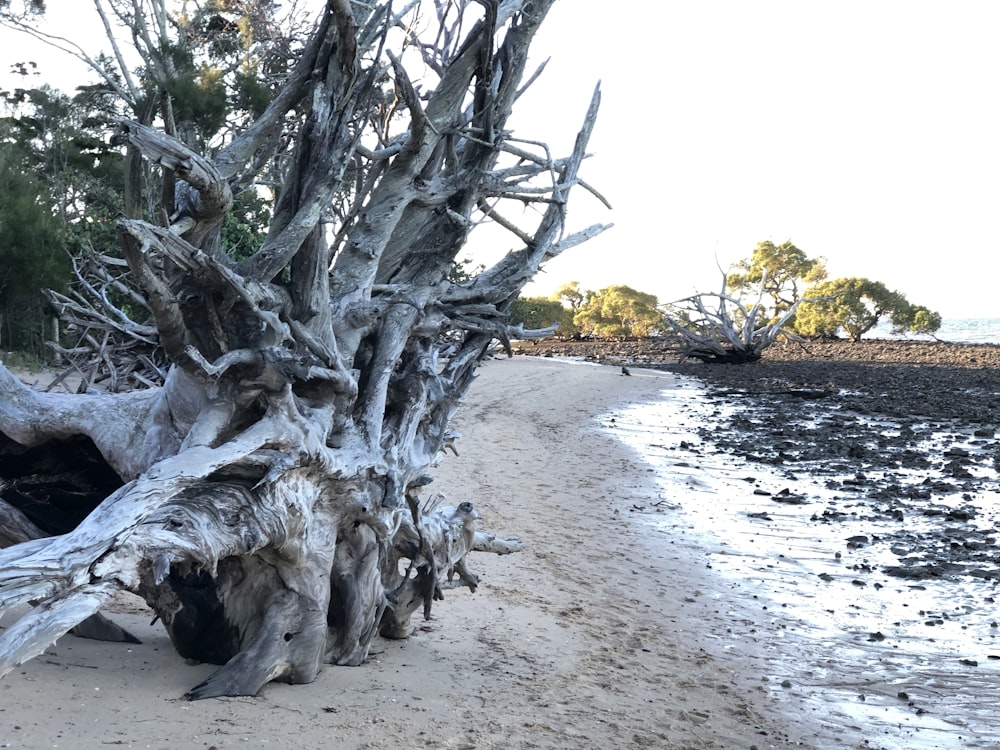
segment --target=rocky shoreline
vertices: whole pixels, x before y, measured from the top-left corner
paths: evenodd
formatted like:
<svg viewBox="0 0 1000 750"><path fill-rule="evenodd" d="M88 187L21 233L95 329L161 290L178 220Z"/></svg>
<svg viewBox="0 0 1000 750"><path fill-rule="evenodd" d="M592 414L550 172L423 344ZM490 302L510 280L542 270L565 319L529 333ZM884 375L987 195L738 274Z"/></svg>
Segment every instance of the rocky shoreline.
<svg viewBox="0 0 1000 750"><path fill-rule="evenodd" d="M726 416L710 419L699 429L702 438L717 449L749 462L826 479L826 490L842 491L853 502L864 496L870 518L895 520L900 533L868 533L882 543L900 551L900 565L886 566L884 572L907 579L967 574L1000 581L1000 557L993 549L1000 510L993 505L1000 463L1000 346L872 340L855 343L844 341L774 345L757 364L738 365L677 362L678 348L660 341L613 343L575 342L543 343L519 353L580 358L601 363L666 370L701 381L709 398L727 404ZM814 522L833 523L844 514L833 503L815 515ZM905 518L939 519L918 534L906 530Z"/></svg>
<svg viewBox="0 0 1000 750"><path fill-rule="evenodd" d="M859 637L868 656L864 694L880 684L880 709L926 730L926 716L948 717L936 739L913 747L938 747L937 740L998 741L988 707L977 700L958 700L994 679L1000 660L996 604L1000 582L1000 437L1000 346L876 340L854 343L844 341L775 345L755 364L739 365L678 362L678 347L662 341L597 344L590 342L549 342L521 346L521 354L575 358L629 368L650 367L688 377L704 392L695 426L698 440L663 447L667 473L728 467L747 479L721 488L714 504L737 516L748 546L724 558L750 560L755 555L752 537L767 537L776 545L799 544L799 575L771 582L778 598L793 590L799 600L837 602L839 611L855 592L866 592L864 602L851 604L851 618L866 621L866 632L845 631L842 649L857 649ZM761 564L750 577L782 567L762 550ZM826 565L814 561L832 547L836 552ZM815 687L816 693L832 698L838 689Z"/></svg>
<svg viewBox="0 0 1000 750"><path fill-rule="evenodd" d="M755 396L780 398L828 395L832 403L858 413L957 421L993 426L1000 424L1000 345L882 340L779 343L767 349L759 362L745 365L709 364L693 361L679 362L680 348L674 340L648 340L628 342L602 342L545 340L535 344L523 343L515 348L517 354L550 357L573 357L604 364L651 367L698 378L710 388Z"/></svg>

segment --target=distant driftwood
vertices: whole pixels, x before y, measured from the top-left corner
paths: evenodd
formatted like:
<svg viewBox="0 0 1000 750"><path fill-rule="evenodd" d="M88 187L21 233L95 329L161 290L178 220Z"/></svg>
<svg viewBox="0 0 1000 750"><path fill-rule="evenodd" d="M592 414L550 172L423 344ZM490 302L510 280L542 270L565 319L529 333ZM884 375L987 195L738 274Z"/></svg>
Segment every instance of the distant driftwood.
<svg viewBox="0 0 1000 750"><path fill-rule="evenodd" d="M801 341L801 337L784 330L784 326L792 317L804 299L798 300L777 319L763 324L759 322L762 312L766 275L762 280L757 298L749 310L741 301L727 293L727 278L723 273L722 291L718 293L703 293L682 299L669 305L665 321L683 340L681 359L693 358L708 362L741 364L759 360L764 350L770 346L780 337Z"/></svg>

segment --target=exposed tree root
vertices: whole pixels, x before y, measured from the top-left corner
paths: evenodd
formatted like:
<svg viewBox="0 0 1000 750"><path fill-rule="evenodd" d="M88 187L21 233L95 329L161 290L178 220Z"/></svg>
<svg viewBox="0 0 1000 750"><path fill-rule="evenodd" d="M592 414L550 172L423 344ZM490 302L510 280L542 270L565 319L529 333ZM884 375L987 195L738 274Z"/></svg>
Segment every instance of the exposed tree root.
<svg viewBox="0 0 1000 750"><path fill-rule="evenodd" d="M0 635L0 672L6 673L82 622L81 632L123 638L97 612L120 590L137 593L155 611L180 655L222 666L187 698L256 694L269 680L310 683L324 664L361 665L377 635L407 637L414 611L427 615L446 589L479 585L466 557L475 548L506 555L520 545L479 531L471 502L448 506L421 498L440 453L455 439L447 426L495 340L508 345L507 312L523 287L547 261L605 228L565 234L567 194L582 182L579 174L601 99L596 88L570 155L553 159L546 147L513 140L506 126L526 72L529 47L553 0L439 3L413 6L328 0L298 59L287 59L288 78L256 119L222 138L212 156L196 152L199 139L182 140L183 128L154 130L150 113L122 122L119 140L132 167L145 157L169 204L140 199L143 180L128 183L126 216L116 223L121 259L105 248L77 264L76 293L53 298L76 327L102 331L63 351L86 377L80 394L34 392L0 367L0 544L14 545L0 551L0 611L30 603L34 608ZM237 260L222 231L236 195L266 184L276 196L270 228L253 254ZM499 262L464 279L454 273L471 231L482 222L494 222L518 243ZM416 13L436 14L436 28L424 42L414 36ZM421 58L424 79L418 92L402 61ZM94 361L102 363L105 391L94 390ZM174 91L164 85L149 101L173 102ZM39 470L19 473L15 463L29 455ZM119 369L138 361L154 370Z"/></svg>

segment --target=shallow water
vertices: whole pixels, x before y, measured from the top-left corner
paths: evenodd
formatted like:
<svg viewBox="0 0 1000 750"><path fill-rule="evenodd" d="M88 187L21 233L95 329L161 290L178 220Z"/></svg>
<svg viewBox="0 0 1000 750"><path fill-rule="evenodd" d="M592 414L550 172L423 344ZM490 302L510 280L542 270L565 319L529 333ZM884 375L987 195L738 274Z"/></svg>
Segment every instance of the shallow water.
<svg viewBox="0 0 1000 750"><path fill-rule="evenodd" d="M934 336L906 335L900 335L892 333L892 326L890 321L883 321L869 334L868 338L904 339L933 341L938 340L958 343L995 344L1000 343L1000 318L982 318L978 319L944 319L939 330L935 332Z"/></svg>
<svg viewBox="0 0 1000 750"><path fill-rule="evenodd" d="M885 750L997 747L1000 743L1000 632L994 600L1000 597L997 577L978 577L971 565L946 578L910 580L886 574L885 568L919 560L921 534L953 522L961 527L960 535L992 552L992 566L999 564L992 535L1000 526L994 467L971 466L986 491L934 494L932 515L906 513L906 523L886 510L888 502L860 492L850 495L850 478L801 462L794 467L751 463L722 450L704 437L706 427L723 426L740 406L707 397L695 380L683 380L678 388L667 390L659 402L635 406L603 417L601 425L642 454L655 469L662 497L655 507L635 507L636 516L670 534L682 534L706 550L707 564L720 576L720 601L731 595L759 609L755 618L736 613L726 633L713 634L721 651L738 651L749 638L763 646L762 684L771 695L792 709L809 711L802 719L829 727L843 727ZM919 444L929 452L957 445L976 450L972 433L928 427ZM900 469L893 474L904 486L919 479L920 471ZM890 420L881 420L877 427L890 432L900 427ZM962 509L976 509L973 519L962 518Z"/></svg>

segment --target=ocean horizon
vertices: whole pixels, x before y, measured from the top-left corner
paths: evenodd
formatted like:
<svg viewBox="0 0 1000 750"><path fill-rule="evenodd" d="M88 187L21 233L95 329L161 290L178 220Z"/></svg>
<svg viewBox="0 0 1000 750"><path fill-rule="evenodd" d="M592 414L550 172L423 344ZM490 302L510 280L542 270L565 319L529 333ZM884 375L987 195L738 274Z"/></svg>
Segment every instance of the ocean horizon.
<svg viewBox="0 0 1000 750"><path fill-rule="evenodd" d="M891 330L891 324L887 322L880 324L868 334L865 338L874 339L907 340L932 342L936 340L953 343L984 344L1000 344L1000 317L993 318L961 318L943 319L940 329L933 335L915 335L893 334Z"/></svg>

